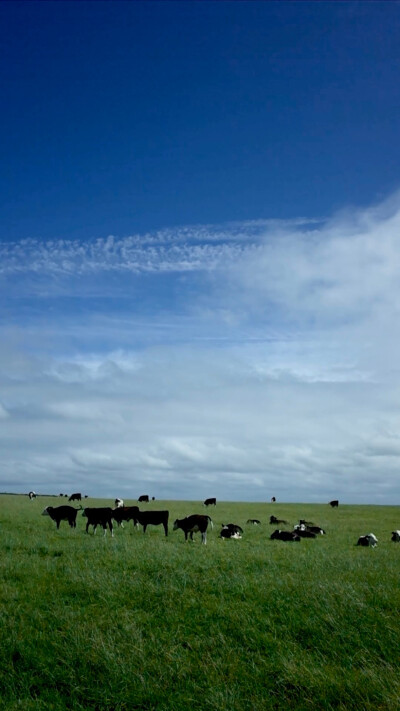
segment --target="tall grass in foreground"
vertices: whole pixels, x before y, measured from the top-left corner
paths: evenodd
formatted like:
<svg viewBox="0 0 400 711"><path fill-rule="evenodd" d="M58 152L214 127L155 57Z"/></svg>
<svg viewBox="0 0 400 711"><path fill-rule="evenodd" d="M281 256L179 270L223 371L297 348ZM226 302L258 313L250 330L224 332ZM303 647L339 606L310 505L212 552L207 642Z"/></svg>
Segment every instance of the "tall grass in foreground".
<svg viewBox="0 0 400 711"><path fill-rule="evenodd" d="M336 511L325 505L246 504L226 503L208 511L217 525L208 535L207 546L185 543L182 531L171 532L166 539L160 527L150 527L145 535L130 525L115 531L115 538L84 534L85 520L79 515L75 532L63 522L58 532L50 518L40 516L45 505L65 503L54 499L1 496L0 501L1 568L0 645L0 708L9 711L96 711L171 710L260 711L265 709L398 711L400 707L399 643L400 639L399 544L390 543L390 531L400 527L400 510L396 507L342 506ZM327 536L292 544L268 540L273 528L268 523L270 512L293 523L307 517L327 529ZM175 517L205 511L191 502L153 502L152 508L169 508L171 525ZM239 523L246 530L241 541L225 541L217 538L221 522ZM358 536L373 531L380 541L376 550L354 547ZM245 526L247 518L260 518L262 527ZM90 505L109 505L109 501L90 501Z"/></svg>

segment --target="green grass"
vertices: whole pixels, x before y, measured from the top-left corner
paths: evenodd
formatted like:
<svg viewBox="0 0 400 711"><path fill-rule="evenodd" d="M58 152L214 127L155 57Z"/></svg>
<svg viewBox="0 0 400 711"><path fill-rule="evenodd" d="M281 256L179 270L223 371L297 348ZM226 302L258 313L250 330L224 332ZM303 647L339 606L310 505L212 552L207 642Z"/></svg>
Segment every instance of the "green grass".
<svg viewBox="0 0 400 711"><path fill-rule="evenodd" d="M184 542L183 531L171 531L174 518L205 511L199 504L187 502L155 502L146 508L169 508L171 534L165 538L161 527L150 527L145 535L130 525L115 531L115 538L84 534L85 520L79 514L75 532L63 521L59 532L50 518L39 515L47 504L59 505L63 500L42 497L30 502L27 497L0 496L1 571L0 604L0 708L9 711L131 711L135 709L165 711L207 710L230 711L292 710L397 711L400 707L399 647L400 637L400 544L390 543L390 531L400 527L399 507L343 506L333 510L327 505L222 503L208 510L216 525L208 534L207 546L201 546L198 533L193 544ZM267 524L271 513L295 523L300 518L310 519L327 530L328 535L294 544L268 540L274 527ZM221 521L240 523L246 529L242 540L225 541L217 538ZM380 541L374 550L354 546L359 535L373 531ZM245 526L247 518L261 518L262 527ZM106 505L111 502L91 500L89 505Z"/></svg>

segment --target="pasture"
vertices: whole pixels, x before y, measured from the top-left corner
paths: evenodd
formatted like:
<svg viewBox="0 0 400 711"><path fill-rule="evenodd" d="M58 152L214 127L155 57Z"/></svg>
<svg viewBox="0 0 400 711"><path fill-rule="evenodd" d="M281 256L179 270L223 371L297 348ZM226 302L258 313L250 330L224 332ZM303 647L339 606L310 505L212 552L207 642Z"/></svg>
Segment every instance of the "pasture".
<svg viewBox="0 0 400 711"><path fill-rule="evenodd" d="M41 496L30 502L27 496L0 496L1 571L0 642L0 708L9 711L188 711L244 711L287 710L397 711L400 707L399 645L400 641L400 544L390 542L390 531L400 528L399 507L343 506L333 510L326 504L219 503L205 510L200 503L155 501L142 508L170 510L170 532L167 539L161 527L149 527L145 535L129 523L122 529L115 527L115 537L84 533L85 520L79 512L75 531L62 521L59 532L51 518L40 516L46 505L57 506L65 501ZM328 535L294 544L268 540L275 527L268 524L270 513L293 524L303 517L325 528ZM208 513L215 523L204 547L196 533L193 543L185 543L182 530L172 531L174 519L194 513ZM245 531L242 540L223 540L218 537L221 522L239 523ZM376 549L355 547L359 535L373 531L380 540ZM111 500L88 500L87 506L112 506ZM250 517L262 520L259 527L245 524Z"/></svg>

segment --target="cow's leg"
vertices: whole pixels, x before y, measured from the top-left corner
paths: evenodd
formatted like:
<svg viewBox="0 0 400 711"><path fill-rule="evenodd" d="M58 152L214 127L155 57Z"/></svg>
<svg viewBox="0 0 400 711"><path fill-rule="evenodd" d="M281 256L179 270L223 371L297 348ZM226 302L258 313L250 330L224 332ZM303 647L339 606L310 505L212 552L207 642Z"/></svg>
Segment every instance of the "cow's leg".
<svg viewBox="0 0 400 711"><path fill-rule="evenodd" d="M168 525L169 524L165 523L162 525L164 526L165 536L168 536Z"/></svg>

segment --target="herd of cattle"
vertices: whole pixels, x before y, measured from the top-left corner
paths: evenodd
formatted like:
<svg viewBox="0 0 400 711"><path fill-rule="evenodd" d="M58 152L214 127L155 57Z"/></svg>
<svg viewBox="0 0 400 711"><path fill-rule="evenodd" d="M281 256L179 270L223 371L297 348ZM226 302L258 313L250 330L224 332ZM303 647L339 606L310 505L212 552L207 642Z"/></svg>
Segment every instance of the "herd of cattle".
<svg viewBox="0 0 400 711"><path fill-rule="evenodd" d="M106 536L107 526L113 536L113 522L123 528L125 523L132 521L135 527L142 526L144 534L149 525L162 525L166 537L168 534L169 510L140 510L138 506L125 506L122 499L116 498L113 507L76 507L65 505L55 507L47 506L41 514L51 517L59 530L61 521L67 521L71 528L76 528L77 513L82 510L82 516L86 518L86 534L88 532L91 525L95 534L98 525L102 527ZM324 529L310 521L302 519L289 530L277 527L270 536L270 540L277 540L289 542L300 542L302 538L314 538L327 533ZM213 528L213 522L210 516L202 514L194 514L181 519L175 519L173 526L174 531L180 529L184 532L185 540L193 539L193 534L199 532L204 545L207 541L207 528ZM231 523L222 523L219 535L220 539L241 539L243 535L243 529L240 525ZM359 537L356 546L376 547L378 539L372 532ZM288 522L271 515L268 524L276 526L282 525L289 526ZM400 543L400 529L391 532L391 541ZM216 498L204 500L203 506L216 505ZM250 525L261 525L261 521L257 519L248 519L246 523ZM81 494L74 494L69 497L69 501L82 500ZM149 503L150 497L146 495L139 497L138 502ZM338 506L338 501L330 502L330 505Z"/></svg>

